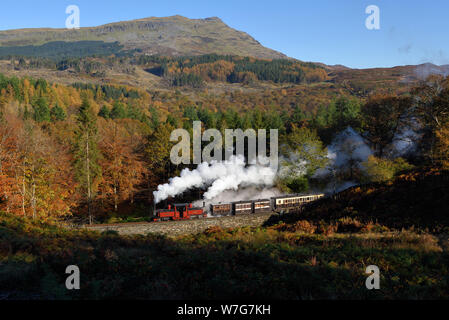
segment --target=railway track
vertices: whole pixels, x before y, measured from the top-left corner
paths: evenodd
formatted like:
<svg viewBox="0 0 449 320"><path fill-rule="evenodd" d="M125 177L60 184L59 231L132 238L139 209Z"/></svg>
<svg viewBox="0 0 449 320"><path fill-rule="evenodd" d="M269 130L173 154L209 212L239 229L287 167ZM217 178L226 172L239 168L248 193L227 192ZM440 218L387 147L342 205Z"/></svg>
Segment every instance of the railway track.
<svg viewBox="0 0 449 320"><path fill-rule="evenodd" d="M231 228L247 226L261 226L274 212L265 212L267 213L250 214L246 215L230 216L216 217L197 219L160 222L139 222L123 223L105 224L88 226L84 226L85 229L102 232L111 230L116 231L120 234L124 235L156 233L171 236L177 236L185 234L192 234L201 232L211 227L218 226L222 228Z"/></svg>
<svg viewBox="0 0 449 320"><path fill-rule="evenodd" d="M115 227L126 226L143 225L153 223L155 222L149 222L143 221L145 222L132 222L120 223L102 224L87 225L81 226L88 229L91 229L107 227Z"/></svg>

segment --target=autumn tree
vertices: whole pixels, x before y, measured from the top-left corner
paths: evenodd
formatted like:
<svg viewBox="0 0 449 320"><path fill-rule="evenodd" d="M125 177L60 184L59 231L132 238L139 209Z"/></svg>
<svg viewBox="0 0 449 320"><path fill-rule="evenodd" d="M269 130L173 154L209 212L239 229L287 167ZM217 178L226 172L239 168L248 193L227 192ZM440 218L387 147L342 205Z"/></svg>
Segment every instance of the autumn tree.
<svg viewBox="0 0 449 320"><path fill-rule="evenodd" d="M362 113L363 129L365 133L365 137L372 146L377 156L380 157L384 156L387 146L391 145L396 137L404 130L409 128L412 124L412 116L410 112L412 103L409 97L380 96L370 99L362 108Z"/></svg>
<svg viewBox="0 0 449 320"><path fill-rule="evenodd" d="M12 148L14 159L14 166L9 171L9 179L15 183L8 206L14 212L37 219L43 220L52 219L70 215L73 204L73 182L68 153L38 125L32 119L23 123L11 117L10 123L14 125L15 138Z"/></svg>
<svg viewBox="0 0 449 320"><path fill-rule="evenodd" d="M441 165L448 170L449 166L449 126L446 126L436 131L436 156L439 160Z"/></svg>
<svg viewBox="0 0 449 320"><path fill-rule="evenodd" d="M8 119L8 115L4 114L4 105L0 104L0 208L8 212L16 212L16 210L19 206L20 201L16 187L14 176L14 169L17 165L16 132L17 119L12 118Z"/></svg>
<svg viewBox="0 0 449 320"><path fill-rule="evenodd" d="M430 76L426 81L412 91L414 99L415 114L422 128L423 136L420 144L423 154L434 164L441 161L440 157L444 154L444 150L438 149L445 146L445 131L449 125L449 77L445 78L441 76Z"/></svg>
<svg viewBox="0 0 449 320"><path fill-rule="evenodd" d="M163 124L156 128L156 130L152 134L148 136L147 141L145 148L146 159L149 166L150 171L152 177L158 180L162 178L168 179L172 170L172 164L170 159L170 155L171 149L174 143L170 141L171 132L175 129L168 124Z"/></svg>
<svg viewBox="0 0 449 320"><path fill-rule="evenodd" d="M362 163L365 172L362 181L367 182L381 182L391 180L398 173L404 171L409 170L414 167L408 163L402 158L397 158L393 160L385 159L378 158L374 156L370 156L366 161Z"/></svg>
<svg viewBox="0 0 449 320"><path fill-rule="evenodd" d="M291 133L286 138L285 145L281 149L285 159L282 164L282 168L279 174L278 186L287 191L300 192L308 190L308 178L313 176L318 169L326 167L329 162L327 155L327 150L315 132L305 127L299 128L293 125Z"/></svg>
<svg viewBox="0 0 449 320"><path fill-rule="evenodd" d="M136 146L131 135L127 131L124 127L119 125L116 121L109 120L102 122L100 134L101 138L99 146L103 156L100 163L103 169L102 187L105 193L111 195L114 207L114 211L117 211L119 202L127 200L133 201L133 196L137 189L138 185L142 183L145 172L145 166L139 155L136 151Z"/></svg>

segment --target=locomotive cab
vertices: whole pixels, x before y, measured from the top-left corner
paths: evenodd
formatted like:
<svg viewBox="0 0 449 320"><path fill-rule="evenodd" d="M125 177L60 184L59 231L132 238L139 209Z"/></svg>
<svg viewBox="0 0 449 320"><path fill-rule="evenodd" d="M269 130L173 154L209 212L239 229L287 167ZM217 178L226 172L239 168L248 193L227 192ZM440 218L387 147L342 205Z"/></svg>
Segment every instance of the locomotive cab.
<svg viewBox="0 0 449 320"><path fill-rule="evenodd" d="M186 203L181 203L179 204L174 204L172 209L172 205L168 205L168 209L164 209L156 210L156 217L153 221L179 220L187 220L193 218L201 218L207 216L202 208L194 208L192 204Z"/></svg>

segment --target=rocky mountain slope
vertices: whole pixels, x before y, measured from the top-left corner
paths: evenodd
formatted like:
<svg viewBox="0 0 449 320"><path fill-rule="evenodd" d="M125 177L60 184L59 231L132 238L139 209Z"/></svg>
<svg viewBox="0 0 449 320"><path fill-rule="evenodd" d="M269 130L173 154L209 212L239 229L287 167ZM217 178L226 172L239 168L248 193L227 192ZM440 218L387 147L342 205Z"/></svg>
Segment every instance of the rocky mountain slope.
<svg viewBox="0 0 449 320"><path fill-rule="evenodd" d="M142 19L108 24L96 27L87 27L76 30L60 29L24 29L0 31L0 47L33 46L38 46L57 41L75 42L80 41L93 41L118 42L123 45L125 50L138 49L147 54L180 55L198 55L211 53L228 54L270 59L277 58L287 58L284 54L264 47L257 41L245 32L238 31L230 27L217 17L202 19L190 19L180 16L158 18L154 17Z"/></svg>

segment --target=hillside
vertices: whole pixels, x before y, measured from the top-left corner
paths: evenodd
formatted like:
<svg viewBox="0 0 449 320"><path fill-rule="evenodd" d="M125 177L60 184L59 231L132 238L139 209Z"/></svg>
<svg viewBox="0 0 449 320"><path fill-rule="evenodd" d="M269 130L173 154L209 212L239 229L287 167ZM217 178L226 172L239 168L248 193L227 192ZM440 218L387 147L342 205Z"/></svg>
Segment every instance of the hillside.
<svg viewBox="0 0 449 320"><path fill-rule="evenodd" d="M333 299L417 299L448 298L448 244L429 234L418 234L413 231L341 233L312 234L303 230L283 230L278 226L269 228L253 227L223 229L217 226L198 234L169 238L155 234L132 236L120 236L114 231L100 233L96 232L63 229L56 226L11 215L0 212L0 299L159 299L291 299L300 300ZM65 290L65 267L74 263L80 268L82 275L81 290ZM376 264L382 271L380 290L365 290L366 266Z"/></svg>
<svg viewBox="0 0 449 320"><path fill-rule="evenodd" d="M174 56L185 55L198 55L214 53L256 57L265 59L286 58L283 54L264 47L257 41L246 33L236 30L230 27L217 17L202 19L190 19L180 16L158 18L154 17L108 24L96 27L83 27L78 30L56 29L25 29L0 31L0 53L4 53L6 48L14 54L21 49L16 47L33 46L38 50L39 46L48 45L58 41L74 42L89 41L96 45L102 42L111 43L117 42L121 45L123 50L138 50L145 54L154 55L158 54Z"/></svg>
<svg viewBox="0 0 449 320"><path fill-rule="evenodd" d="M345 88L349 88L353 95L365 95L370 92L373 88L383 88L393 92L400 87L404 88L415 84L419 81L425 80L429 75L438 75L445 76L449 75L449 65L443 65L439 66L429 63L414 65L398 66L390 68L380 68L358 69L327 67L330 76L333 82L340 84Z"/></svg>
<svg viewBox="0 0 449 320"><path fill-rule="evenodd" d="M383 228L400 230L402 228L412 228L440 233L449 231L449 215L446 207L449 202L449 171L435 169L420 169L399 175L394 181L379 183L374 183L353 187L339 193L334 197L323 199L316 203L300 213L287 216L280 218L287 224L285 228L292 230L304 228L303 221L308 221L318 225L323 221L332 226L336 232L355 231L372 228L376 225ZM271 218L270 224L277 223L279 218Z"/></svg>
<svg viewBox="0 0 449 320"><path fill-rule="evenodd" d="M77 82L101 84L107 83L162 90L170 90L174 87L185 89L192 87L204 89L217 93L226 93L240 90L260 93L299 84L333 83L331 88L362 98L376 92L403 93L431 74L449 75L449 66L438 66L431 64L400 66L392 68L352 69L340 65L328 66L322 63L307 63L287 58L284 54L265 47L249 35L231 28L218 18L190 19L180 16L158 18L153 17L73 30L61 29L24 29L0 31L0 72L10 76L41 78L57 83L70 84ZM302 95L310 96L306 91L314 91L314 88L295 88ZM328 86L320 86L320 93L329 94Z"/></svg>

